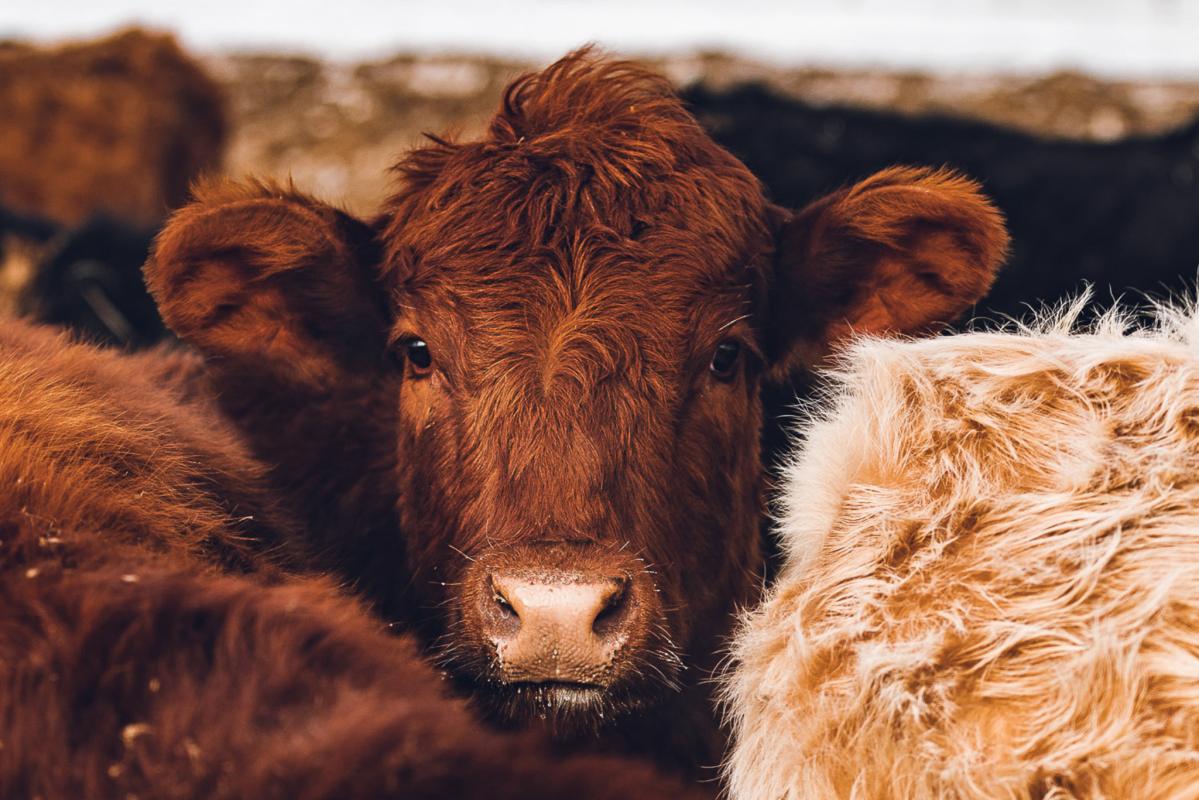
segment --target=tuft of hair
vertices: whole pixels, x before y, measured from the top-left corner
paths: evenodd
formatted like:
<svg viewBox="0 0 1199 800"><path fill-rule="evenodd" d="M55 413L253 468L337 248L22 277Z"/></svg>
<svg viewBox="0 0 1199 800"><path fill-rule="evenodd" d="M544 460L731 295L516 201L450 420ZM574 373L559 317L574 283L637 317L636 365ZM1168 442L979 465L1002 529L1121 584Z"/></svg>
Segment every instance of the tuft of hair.
<svg viewBox="0 0 1199 800"><path fill-rule="evenodd" d="M807 425L805 444L787 469L777 530L788 560L764 604L746 616L736 639L724 697L736 738L726 768L732 798L1199 798L1199 315L1195 301L1160 304L1148 314L1118 308L1083 324L1086 297L1019 325L920 341L861 339L844 351L820 412Z"/></svg>
<svg viewBox="0 0 1199 800"><path fill-rule="evenodd" d="M733 175L729 191L760 192L759 184L734 157L711 140L684 106L666 78L634 62L614 59L589 46L576 50L542 70L519 77L509 85L486 133L476 141L459 142L432 135L428 144L410 151L392 168L400 180L384 211L390 217L383 238L392 239L421 211L480 206L466 216L488 216L487 210L500 206L521 217L516 233L521 240L539 241L542 227L562 228L553 222L579 205L603 218L628 207L632 196L659 181L675 187L678 175L698 166ZM515 210L534 208L529 219Z"/></svg>
<svg viewBox="0 0 1199 800"><path fill-rule="evenodd" d="M568 54L540 72L527 73L508 86L504 93L500 111L490 125L490 136L497 142L541 142L551 144L554 139L567 137L580 128L605 131L619 145L619 137L654 131L663 120L694 124L690 115L686 113L667 79L634 62L607 58L591 45Z"/></svg>
<svg viewBox="0 0 1199 800"><path fill-rule="evenodd" d="M439 136L429 136L431 144L408 153L394 168L408 187L431 184L450 162L471 160L471 156L487 158L491 162L506 155L547 168L556 165L587 165L594 168L617 164L631 171L668 169L676 156L675 146L703 138L699 125L685 109L666 79L634 62L609 58L591 46L576 50L541 71L521 75L506 88L500 108L491 121L486 135L478 142L460 144Z"/></svg>

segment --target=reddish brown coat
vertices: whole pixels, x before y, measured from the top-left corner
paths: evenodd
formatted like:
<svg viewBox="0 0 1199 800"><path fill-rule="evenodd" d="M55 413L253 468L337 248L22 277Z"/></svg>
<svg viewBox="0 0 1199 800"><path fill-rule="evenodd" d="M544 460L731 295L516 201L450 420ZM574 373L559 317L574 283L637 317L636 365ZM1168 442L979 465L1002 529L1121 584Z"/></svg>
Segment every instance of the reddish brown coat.
<svg viewBox="0 0 1199 800"><path fill-rule="evenodd" d="M441 678L416 655L410 639L386 635L378 623L325 579L301 576L303 539L266 489L267 475L208 404L195 358L157 353L128 358L67 342L48 331L9 321L0 326L0 648L0 796L16 798L432 798L483 796L500 799L674 797L684 790L641 766L597 758L555 760L533 739L485 732L460 703L445 699Z"/></svg>

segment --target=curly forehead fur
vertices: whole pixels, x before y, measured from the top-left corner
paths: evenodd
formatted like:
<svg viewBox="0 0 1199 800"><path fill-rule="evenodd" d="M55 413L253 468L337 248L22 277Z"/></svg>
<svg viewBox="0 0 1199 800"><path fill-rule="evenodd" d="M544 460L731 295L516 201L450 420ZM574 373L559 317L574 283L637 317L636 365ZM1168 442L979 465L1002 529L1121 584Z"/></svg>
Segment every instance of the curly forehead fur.
<svg viewBox="0 0 1199 800"><path fill-rule="evenodd" d="M429 146L413 151L395 167L402 185L387 207L390 219L383 236L390 246L390 266L398 278L413 277L412 250L423 260L444 269L438 257L475 252L493 257L498 252L528 252L566 247L574 257L557 263L582 267L596 260L578 257L642 239L647 226L700 236L717 252L703 263L724 269L732 252L749 240L765 240L762 218L764 202L759 183L746 168L705 134L662 77L632 62L599 59L586 48L511 84L485 137L475 142L457 143L435 138ZM633 252L647 256L648 246Z"/></svg>
<svg viewBox="0 0 1199 800"><path fill-rule="evenodd" d="M737 742L727 768L734 798L1199 798L1199 629L1199 320L1194 312L1165 310L1154 325L1136 328L1117 315L1079 331L1072 311L1034 329L954 336L919 342L862 341L843 360L831 410L811 425L804 449L789 470L779 530L790 560L767 602L748 618L739 635L727 694Z"/></svg>

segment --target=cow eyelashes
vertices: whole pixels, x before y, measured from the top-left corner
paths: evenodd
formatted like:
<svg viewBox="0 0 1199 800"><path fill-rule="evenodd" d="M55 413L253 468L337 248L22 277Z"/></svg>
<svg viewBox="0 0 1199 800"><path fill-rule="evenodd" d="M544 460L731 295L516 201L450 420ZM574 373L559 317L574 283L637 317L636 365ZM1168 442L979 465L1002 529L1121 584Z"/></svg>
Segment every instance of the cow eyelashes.
<svg viewBox="0 0 1199 800"><path fill-rule="evenodd" d="M716 346L709 364L709 370L713 377L719 381L726 382L733 380L736 374L736 369L739 362L742 349L741 343L734 339L725 339Z"/></svg>
<svg viewBox="0 0 1199 800"><path fill-rule="evenodd" d="M432 358L427 342L417 337L407 337L400 342L396 350L397 361L402 368L404 361L418 374L423 374L431 370Z"/></svg>

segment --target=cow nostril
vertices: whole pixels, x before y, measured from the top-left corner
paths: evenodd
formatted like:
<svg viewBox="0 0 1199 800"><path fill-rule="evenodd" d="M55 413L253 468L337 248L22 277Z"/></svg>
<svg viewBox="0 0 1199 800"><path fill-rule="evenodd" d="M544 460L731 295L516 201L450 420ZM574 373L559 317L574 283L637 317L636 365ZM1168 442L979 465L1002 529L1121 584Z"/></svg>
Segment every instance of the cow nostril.
<svg viewBox="0 0 1199 800"><path fill-rule="evenodd" d="M485 608L484 613L486 618L490 619L490 628L495 635L502 637L508 637L517 635L523 625L517 607L499 584L493 577L489 577L488 584L490 591L490 602L485 594L482 599Z"/></svg>
<svg viewBox="0 0 1199 800"><path fill-rule="evenodd" d="M496 605L502 618L508 619L511 618L518 618L519 616L508 600L500 592L496 591L493 598Z"/></svg>
<svg viewBox="0 0 1199 800"><path fill-rule="evenodd" d="M605 599L603 604L592 624L592 630L597 636L604 638L614 633L619 629L626 608L627 580L618 578L611 592Z"/></svg>

